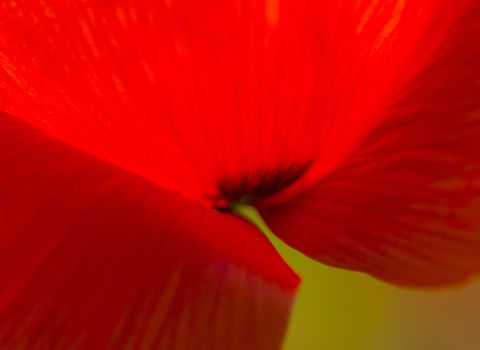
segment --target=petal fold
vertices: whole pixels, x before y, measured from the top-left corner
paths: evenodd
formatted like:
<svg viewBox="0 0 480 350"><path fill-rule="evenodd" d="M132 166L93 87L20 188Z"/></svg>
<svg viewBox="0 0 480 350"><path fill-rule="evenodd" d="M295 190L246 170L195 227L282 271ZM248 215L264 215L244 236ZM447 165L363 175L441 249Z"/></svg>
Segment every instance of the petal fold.
<svg viewBox="0 0 480 350"><path fill-rule="evenodd" d="M27 124L3 113L0 117L0 343L2 349L195 349L279 349L289 314L290 304L298 279L281 259L266 239L250 225L234 217L205 208L160 188L146 180L70 147Z"/></svg>
<svg viewBox="0 0 480 350"><path fill-rule="evenodd" d="M295 198L290 203L260 210L274 232L289 244L317 260L336 266L367 272L374 276L400 285L435 286L460 282L480 272L480 48L480 6L467 1L455 7L453 3L442 2L443 6L451 5L450 23L440 34L432 29L432 38L441 39L417 73L385 101L391 101L381 109L383 115L380 122L371 130L337 167ZM458 11L462 5L471 11Z"/></svg>

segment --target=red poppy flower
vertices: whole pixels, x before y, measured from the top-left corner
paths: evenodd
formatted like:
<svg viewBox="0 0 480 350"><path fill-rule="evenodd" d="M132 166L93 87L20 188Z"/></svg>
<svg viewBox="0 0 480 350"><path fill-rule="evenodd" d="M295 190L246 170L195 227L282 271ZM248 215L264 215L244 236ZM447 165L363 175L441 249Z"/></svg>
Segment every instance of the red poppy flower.
<svg viewBox="0 0 480 350"><path fill-rule="evenodd" d="M228 212L233 202L246 201L257 207L276 235L295 248L324 263L365 272L398 285L435 286L460 282L480 271L480 3L476 0L264 0L221 1L167 0L55 1L11 0L0 4L0 247L0 343L2 349L153 349L276 349L280 346L297 278L257 229Z"/></svg>

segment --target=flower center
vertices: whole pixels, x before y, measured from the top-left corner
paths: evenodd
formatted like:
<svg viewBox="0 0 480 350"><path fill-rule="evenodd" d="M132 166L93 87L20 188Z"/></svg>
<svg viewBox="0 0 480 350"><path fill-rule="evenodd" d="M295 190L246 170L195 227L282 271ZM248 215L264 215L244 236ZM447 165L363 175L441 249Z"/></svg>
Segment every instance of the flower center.
<svg viewBox="0 0 480 350"><path fill-rule="evenodd" d="M291 164L277 167L273 169L266 168L248 172L245 172L238 177L225 179L221 180L218 184L218 188L219 196L213 200L213 205L217 210L224 211L231 211L232 204L237 203L248 204L260 199L267 198L282 191L298 181L307 171L311 165L311 161L299 164Z"/></svg>

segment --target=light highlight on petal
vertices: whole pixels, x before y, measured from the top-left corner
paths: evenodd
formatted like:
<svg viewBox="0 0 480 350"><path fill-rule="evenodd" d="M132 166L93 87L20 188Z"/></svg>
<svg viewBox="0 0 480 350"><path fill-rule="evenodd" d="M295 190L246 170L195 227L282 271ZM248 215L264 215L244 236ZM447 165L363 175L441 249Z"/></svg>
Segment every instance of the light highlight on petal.
<svg viewBox="0 0 480 350"><path fill-rule="evenodd" d="M134 349L279 349L289 313L291 299L298 280L264 237L248 224L236 218L194 204L145 180L76 150L9 116L0 114L0 344L3 349L123 349L127 347Z"/></svg>

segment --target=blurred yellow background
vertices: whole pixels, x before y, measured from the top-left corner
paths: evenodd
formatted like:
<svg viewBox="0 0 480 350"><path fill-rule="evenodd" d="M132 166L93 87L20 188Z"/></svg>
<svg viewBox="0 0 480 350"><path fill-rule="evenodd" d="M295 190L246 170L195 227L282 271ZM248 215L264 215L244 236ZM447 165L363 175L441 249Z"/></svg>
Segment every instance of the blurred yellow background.
<svg viewBox="0 0 480 350"><path fill-rule="evenodd" d="M302 285L299 289L284 347L284 350L427 350L480 350L480 283L471 283L462 288L428 291L410 290L393 287L361 273L346 271L324 266L277 242L275 244L284 257L302 278Z"/></svg>
<svg viewBox="0 0 480 350"><path fill-rule="evenodd" d="M403 289L386 284L363 273L348 271L325 266L306 257L288 246L272 234L255 209L247 205L241 205L234 208L234 212L255 224L260 230L264 232L289 264L302 277L302 284L299 288L283 350L480 350L480 279L462 287L427 290Z"/></svg>

